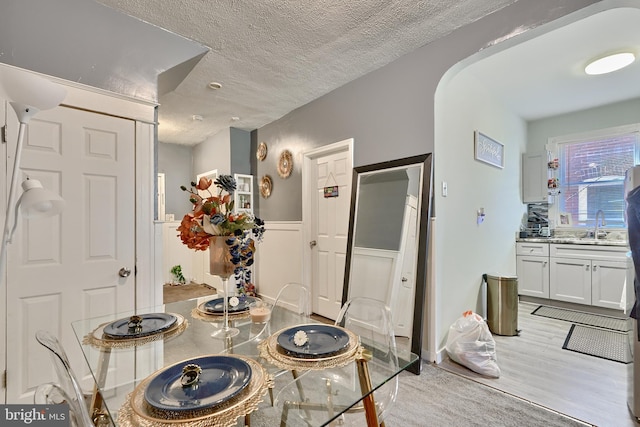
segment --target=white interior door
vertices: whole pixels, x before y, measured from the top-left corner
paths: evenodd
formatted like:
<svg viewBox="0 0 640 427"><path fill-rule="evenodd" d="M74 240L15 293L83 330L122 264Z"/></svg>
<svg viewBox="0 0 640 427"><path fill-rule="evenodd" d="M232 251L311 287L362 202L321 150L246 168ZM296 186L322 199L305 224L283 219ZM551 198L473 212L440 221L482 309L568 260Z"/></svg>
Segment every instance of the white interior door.
<svg viewBox="0 0 640 427"><path fill-rule="evenodd" d="M403 336L410 337L412 333L413 317L414 304L406 304L415 300L415 289L417 261L418 229L418 202L417 197L411 195L407 195L407 201L404 215L399 260L400 273L395 279L393 296L389 304L394 317L394 333L398 336Z"/></svg>
<svg viewBox="0 0 640 427"><path fill-rule="evenodd" d="M84 378L86 389L91 383L83 356L70 323L82 318L113 314L134 308L135 294L135 163L135 121L62 107L37 113L26 131L19 183L28 176L40 180L44 187L60 194L67 201L63 214L51 218L27 220L21 218L8 253L7 284L7 403L31 403L33 389L40 383L55 380L49 353L34 340L35 332L40 329L48 330L59 338L78 377ZM8 148L10 154L15 152L17 120L12 115ZM110 365L131 365L131 378L134 364L116 358ZM132 271L129 277L121 277L118 271L123 268ZM125 379L112 377L117 383ZM119 366L125 377L130 375Z"/></svg>
<svg viewBox="0 0 640 427"><path fill-rule="evenodd" d="M329 146L325 152L312 157L309 183L311 196L310 241L316 241L311 247L311 273L312 311L330 319L335 319L341 308L348 228L352 173L352 157L350 149L351 145L346 144L338 151ZM325 187L338 187L338 197L325 197Z"/></svg>

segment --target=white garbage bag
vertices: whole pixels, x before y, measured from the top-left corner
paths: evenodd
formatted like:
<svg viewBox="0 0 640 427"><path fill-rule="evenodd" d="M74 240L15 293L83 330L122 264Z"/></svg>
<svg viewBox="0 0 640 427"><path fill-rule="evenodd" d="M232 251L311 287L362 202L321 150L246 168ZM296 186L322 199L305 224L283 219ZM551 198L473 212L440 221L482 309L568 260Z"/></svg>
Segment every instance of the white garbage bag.
<svg viewBox="0 0 640 427"><path fill-rule="evenodd" d="M495 343L488 326L481 316L471 311L467 311L450 326L446 345L446 349L451 359L456 362L480 374L495 378L499 378L500 374L500 369L497 363L497 359Z"/></svg>

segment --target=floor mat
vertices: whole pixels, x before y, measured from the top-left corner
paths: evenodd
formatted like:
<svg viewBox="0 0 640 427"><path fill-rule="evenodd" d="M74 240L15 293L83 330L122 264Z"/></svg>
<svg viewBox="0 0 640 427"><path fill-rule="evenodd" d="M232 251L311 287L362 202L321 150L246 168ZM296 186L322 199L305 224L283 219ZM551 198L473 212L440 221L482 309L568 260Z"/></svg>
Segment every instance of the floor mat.
<svg viewBox="0 0 640 427"><path fill-rule="evenodd" d="M191 284L179 285L173 285L165 284L163 287L163 301L165 304L173 302L202 297L216 294L216 290L215 288L205 284L189 283Z"/></svg>
<svg viewBox="0 0 640 427"><path fill-rule="evenodd" d="M627 333L573 324L570 329L562 348L568 350L626 364L630 363L632 359Z"/></svg>
<svg viewBox="0 0 640 427"><path fill-rule="evenodd" d="M626 319L623 319L607 316L576 311L554 307L545 306L541 305L534 310L531 314L549 318L567 321L571 323L597 327L621 332L625 332L629 330Z"/></svg>

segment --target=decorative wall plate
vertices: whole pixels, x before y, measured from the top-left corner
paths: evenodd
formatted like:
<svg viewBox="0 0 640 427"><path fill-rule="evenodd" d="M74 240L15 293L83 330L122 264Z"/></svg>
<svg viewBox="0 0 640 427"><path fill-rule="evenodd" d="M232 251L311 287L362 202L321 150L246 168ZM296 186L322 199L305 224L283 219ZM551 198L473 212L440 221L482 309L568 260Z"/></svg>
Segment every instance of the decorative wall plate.
<svg viewBox="0 0 640 427"><path fill-rule="evenodd" d="M266 158L267 152L267 144L264 142L260 142L257 149L256 154L256 158L261 161L262 161Z"/></svg>
<svg viewBox="0 0 640 427"><path fill-rule="evenodd" d="M268 175L266 175L261 178L260 185L260 193L262 197L266 199L266 198L270 197L272 191L272 187L273 185L271 177Z"/></svg>
<svg viewBox="0 0 640 427"><path fill-rule="evenodd" d="M283 178L287 178L291 174L293 167L293 162L292 153L288 150L284 150L281 154L279 160L277 169L279 176Z"/></svg>

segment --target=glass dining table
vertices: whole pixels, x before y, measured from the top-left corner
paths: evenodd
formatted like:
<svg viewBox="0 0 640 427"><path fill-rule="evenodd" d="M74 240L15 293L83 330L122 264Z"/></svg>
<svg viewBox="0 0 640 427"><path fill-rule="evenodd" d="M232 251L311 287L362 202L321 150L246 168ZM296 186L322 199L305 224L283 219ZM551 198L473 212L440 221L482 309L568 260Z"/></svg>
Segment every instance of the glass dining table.
<svg viewBox="0 0 640 427"><path fill-rule="evenodd" d="M415 363L420 363L417 356L405 349L397 350L398 365L392 369L366 369L376 363L377 351L368 351L367 344L347 330L349 346L339 355L325 358L320 361L296 359L289 360L276 349L275 337L285 331L297 330L303 321L301 316L289 310L277 310L268 320L258 315L252 317L248 310L229 313L228 321L240 332L235 336L221 339L212 337L212 333L222 327L222 316L212 315L202 308L213 299L209 297L165 304L129 313L83 319L71 323L88 365L87 377L93 380L91 408L94 414L102 414L96 420L106 425L163 427L171 425L197 426L212 425L294 425L281 417L282 409L272 404L281 386L296 382L296 378L311 370L323 372L325 379L334 376L332 369L351 370L360 381L330 396L331 405L320 404L314 411L314 416L305 421L305 425L333 425L347 411L363 405L367 426L378 425L373 392L391 381L403 370ZM221 385L210 394L224 397L217 402L203 396L206 387L189 386L202 369L221 361L232 361L233 372L222 372L223 376L230 377L230 384L216 380L211 382ZM174 322L160 333L120 337L112 333L124 330L133 331L140 318L162 323L169 317ZM310 379L324 376L310 376L296 384L301 397L308 401L308 396L324 389L325 384ZM194 393L194 399L176 404L188 406L189 413L167 401L178 393L182 396L185 392ZM163 378L175 378L158 385ZM304 318L308 327L315 324ZM236 389L246 387L240 394Z"/></svg>

